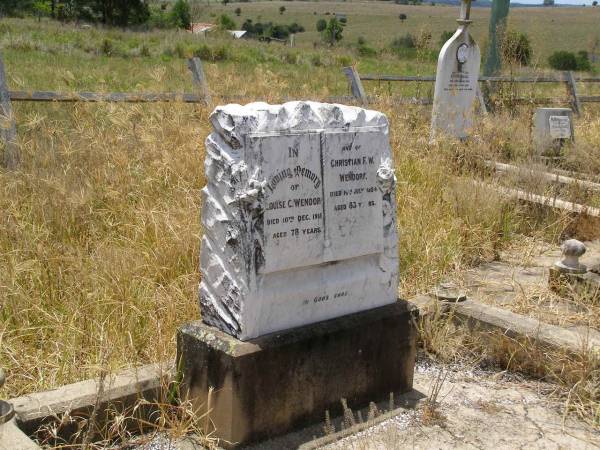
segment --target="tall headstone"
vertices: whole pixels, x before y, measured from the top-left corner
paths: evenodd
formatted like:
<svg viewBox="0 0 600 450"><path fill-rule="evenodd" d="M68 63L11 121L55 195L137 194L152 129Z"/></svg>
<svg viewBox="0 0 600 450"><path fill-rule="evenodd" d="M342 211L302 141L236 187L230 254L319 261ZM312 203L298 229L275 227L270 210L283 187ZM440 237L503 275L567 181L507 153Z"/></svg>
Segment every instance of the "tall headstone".
<svg viewBox="0 0 600 450"><path fill-rule="evenodd" d="M200 304L202 320L182 325L177 334L177 361L182 380L179 394L192 400L195 411L202 415L206 433L223 439L218 445L229 448L272 437L322 419L326 410L337 415L341 399L347 399L352 409L411 390L416 352L415 308L398 298L398 270L395 179L388 136L388 121L382 113L355 107L307 102L293 102L282 105L259 103L218 107L209 118L214 129L206 141L205 175L208 183L203 190Z"/></svg>
<svg viewBox="0 0 600 450"><path fill-rule="evenodd" d="M480 50L467 29L472 22L469 18L470 14L471 0L463 0L461 7L460 17L458 20L459 26L456 32L445 44L442 48L438 60L432 116L432 139L441 134L461 139L468 137L469 131L473 126L474 100L476 99L481 56Z"/></svg>
<svg viewBox="0 0 600 450"><path fill-rule="evenodd" d="M394 178L386 117L380 113L355 107L304 102L294 102L279 106L256 103L245 106L231 105L217 108L210 118L215 131L207 138L205 168L208 184L203 190L201 273L200 299L203 321L243 340L360 311L395 302L397 298L398 268Z"/></svg>

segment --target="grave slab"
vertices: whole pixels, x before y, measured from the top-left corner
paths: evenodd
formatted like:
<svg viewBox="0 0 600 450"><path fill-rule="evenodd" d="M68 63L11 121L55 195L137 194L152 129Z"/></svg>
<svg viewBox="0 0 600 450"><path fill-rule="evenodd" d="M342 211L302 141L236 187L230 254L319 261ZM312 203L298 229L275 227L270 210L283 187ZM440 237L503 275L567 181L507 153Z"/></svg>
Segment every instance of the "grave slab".
<svg viewBox="0 0 600 450"><path fill-rule="evenodd" d="M327 409L334 416L341 412L341 399L346 399L350 408L366 407L370 402L387 398L391 392L398 394L411 391L416 351L416 333L414 322L418 314L416 308L401 300L393 304L330 320L260 337L244 342L199 321L185 325L179 330L177 338L177 360L182 379L180 397L191 399L199 417L210 409L210 430L220 439L219 446L233 448L273 437L305 425L323 420ZM209 398L209 387L214 389Z"/></svg>

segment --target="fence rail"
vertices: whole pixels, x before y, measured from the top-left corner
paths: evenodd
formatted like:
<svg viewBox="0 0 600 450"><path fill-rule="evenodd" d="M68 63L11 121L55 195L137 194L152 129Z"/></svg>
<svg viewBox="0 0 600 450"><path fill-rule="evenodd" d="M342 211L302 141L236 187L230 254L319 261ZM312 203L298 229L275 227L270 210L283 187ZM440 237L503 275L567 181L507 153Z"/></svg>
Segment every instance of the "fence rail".
<svg viewBox="0 0 600 450"><path fill-rule="evenodd" d="M482 76L477 80L480 82L513 83L558 83L567 82L565 74L558 76L549 76L545 75L522 77L498 76ZM367 74L365 75L360 75L360 80L373 81L393 81L416 82L435 82L436 76L403 76L387 75ZM574 81L579 82L589 82L591 83L600 82L600 77L574 77Z"/></svg>
<svg viewBox="0 0 600 450"><path fill-rule="evenodd" d="M567 99L547 98L513 98L512 101L516 103L542 104L547 103L569 103L575 114L579 115L581 111L581 103L600 102L600 96L582 96L578 94L576 83L600 83L600 77L577 77L572 72L566 71L556 75L522 76L517 77L505 76L482 76L477 80L482 83L565 83L567 94ZM354 98L365 104L370 102L371 98L366 93L362 81L410 82L435 82L437 76L404 76L373 74L360 75L355 67L345 67L343 71L348 80L351 92ZM434 101L429 97L411 99L412 103L427 105ZM478 96L482 105L484 104L480 89L478 89Z"/></svg>
<svg viewBox="0 0 600 450"><path fill-rule="evenodd" d="M59 102L115 102L138 103L169 102L200 103L206 102L206 98L200 95L191 93L96 93L92 92L64 93L49 91L8 91L11 101Z"/></svg>
<svg viewBox="0 0 600 450"><path fill-rule="evenodd" d="M0 138L4 143L4 166L11 170L18 169L21 160L20 149L17 138L16 124L10 101L55 102L107 102L140 103L175 102L198 104L211 104L211 96L199 57L187 61L193 79L194 93L161 92L157 93L128 93L120 92L106 93L88 92L66 93L50 91L8 91L3 61L0 53ZM520 77L497 76L493 77L480 77L478 81L489 83L566 83L568 100L552 98L513 98L511 102L541 104L546 103L570 103L576 114L580 112L580 103L600 102L600 96L580 96L577 92L576 82L600 82L600 77L577 77L571 72L564 72L559 75L547 75ZM365 104L376 99L366 94L362 81L426 82L435 82L435 76L404 76L369 74L360 76L355 67L345 67L343 70L350 84L351 96L330 97L323 100L333 102L357 102ZM403 105L408 104L431 105L433 100L429 97L419 98L409 98L393 97L388 100L393 104ZM248 99L240 95L215 95L216 98L226 101L238 101ZM485 107L481 93L478 88L479 103ZM280 101L287 101L293 99L285 98Z"/></svg>

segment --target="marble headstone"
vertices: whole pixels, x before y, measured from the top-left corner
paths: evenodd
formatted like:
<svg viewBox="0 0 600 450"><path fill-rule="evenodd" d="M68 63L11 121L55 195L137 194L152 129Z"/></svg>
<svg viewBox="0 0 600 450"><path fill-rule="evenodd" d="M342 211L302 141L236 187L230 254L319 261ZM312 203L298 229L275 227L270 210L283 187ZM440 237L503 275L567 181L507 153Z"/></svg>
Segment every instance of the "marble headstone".
<svg viewBox="0 0 600 450"><path fill-rule="evenodd" d="M432 139L441 134L461 139L468 137L469 131L473 126L474 103L477 93L481 56L479 47L473 39L468 30L469 21L463 12L460 16L466 19L459 19L459 26L455 34L444 44L439 55L437 68L432 115Z"/></svg>
<svg viewBox="0 0 600 450"><path fill-rule="evenodd" d="M382 113L356 107L308 102L292 102L282 105L260 103L217 107L210 117L214 131L207 137L205 168L207 185L203 190L200 304L203 321L243 340L392 303L397 300L398 268L395 198L395 179L388 136L388 121Z"/></svg>
<svg viewBox="0 0 600 450"><path fill-rule="evenodd" d="M533 141L536 153L542 156L560 156L561 150L563 143L574 140L573 113L569 108L538 108L535 112L533 118Z"/></svg>

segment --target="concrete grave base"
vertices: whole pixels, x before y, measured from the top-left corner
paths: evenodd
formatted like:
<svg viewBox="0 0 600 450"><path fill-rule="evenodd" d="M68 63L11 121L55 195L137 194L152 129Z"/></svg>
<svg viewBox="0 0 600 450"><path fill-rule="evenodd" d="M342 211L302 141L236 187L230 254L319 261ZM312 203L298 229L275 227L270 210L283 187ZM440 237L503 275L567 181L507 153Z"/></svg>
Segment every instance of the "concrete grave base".
<svg viewBox="0 0 600 450"><path fill-rule="evenodd" d="M273 437L301 426L324 420L326 409L333 415L341 413L341 398L346 399L349 407L354 409L387 397L391 393L400 394L412 389L416 349L415 319L419 313L404 300L393 304L330 320L264 336L244 342L199 321L190 323L179 329L177 339L177 359L182 381L180 394L182 399L191 399L200 418L210 408L210 420L203 420L221 441L219 445L231 448ZM209 398L209 387L214 388Z"/></svg>

